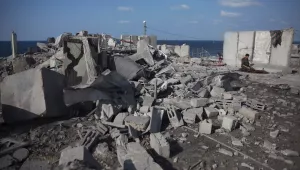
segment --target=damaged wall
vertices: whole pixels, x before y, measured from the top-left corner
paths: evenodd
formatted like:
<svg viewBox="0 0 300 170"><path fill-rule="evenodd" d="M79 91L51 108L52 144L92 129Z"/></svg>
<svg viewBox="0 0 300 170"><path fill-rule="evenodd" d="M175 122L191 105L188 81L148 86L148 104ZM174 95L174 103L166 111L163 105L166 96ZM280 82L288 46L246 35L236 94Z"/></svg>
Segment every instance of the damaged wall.
<svg viewBox="0 0 300 170"><path fill-rule="evenodd" d="M289 62L291 54L292 45L294 37L294 30L290 29L288 30L284 30L282 36L282 40L281 45L278 45L277 48L272 47L271 51L271 55L270 64L274 65L283 66L289 66Z"/></svg>
<svg viewBox="0 0 300 170"><path fill-rule="evenodd" d="M227 64L231 66L240 67L241 62L241 58L246 54L250 54L250 60L252 60L255 65L275 66L284 67L289 67L290 56L291 52L292 44L293 39L294 29L287 29L283 30L282 39L281 45L276 46L278 47L271 46L271 36L270 31L253 31L231 32L226 32L224 35L224 43L223 48L224 60Z"/></svg>

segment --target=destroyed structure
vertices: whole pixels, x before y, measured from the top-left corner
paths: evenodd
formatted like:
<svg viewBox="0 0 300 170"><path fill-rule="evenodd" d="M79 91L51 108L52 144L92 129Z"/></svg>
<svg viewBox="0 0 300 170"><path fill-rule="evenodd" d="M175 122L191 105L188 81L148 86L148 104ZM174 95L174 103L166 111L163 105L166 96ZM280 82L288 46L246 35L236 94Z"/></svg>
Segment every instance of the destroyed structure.
<svg viewBox="0 0 300 170"><path fill-rule="evenodd" d="M65 33L56 38L49 38L47 44L38 43L41 52L32 52L1 60L1 87L2 121L0 127L0 169L119 169L134 170L187 169L296 169L300 168L299 153L299 121L300 100L299 96L300 84L299 74L287 75L281 73L261 75L239 72L221 64L216 65L215 60L199 58L189 58L189 46L172 46L162 45L157 47L149 44L146 37L139 40L130 36L121 40L122 44L118 44L113 38L107 35L91 35L86 31L82 31L75 36ZM238 50L226 47L237 43L227 39L238 33L225 33L224 58L227 63L235 65L238 61L236 57L251 52L251 48L246 50L239 45ZM282 43L272 48L271 58L254 55L253 61L261 61L265 63L274 63L272 57L277 55L276 50L287 48L284 36L290 32L284 30ZM251 32L249 44L253 45L253 33L258 38L264 34ZM240 32L238 37L246 42L248 34Z"/></svg>

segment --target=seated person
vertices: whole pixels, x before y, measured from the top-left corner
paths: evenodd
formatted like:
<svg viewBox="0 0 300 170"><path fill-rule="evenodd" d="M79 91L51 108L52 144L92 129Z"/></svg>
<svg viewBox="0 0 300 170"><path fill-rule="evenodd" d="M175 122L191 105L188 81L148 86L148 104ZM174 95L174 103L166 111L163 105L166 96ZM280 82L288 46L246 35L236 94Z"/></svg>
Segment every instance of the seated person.
<svg viewBox="0 0 300 170"><path fill-rule="evenodd" d="M218 54L217 52L219 62L220 64L223 60L223 55L219 52Z"/></svg>
<svg viewBox="0 0 300 170"><path fill-rule="evenodd" d="M255 69L251 67L253 64L250 64L249 61L249 54L246 54L245 57L242 58L241 63L241 70L244 71L255 71Z"/></svg>

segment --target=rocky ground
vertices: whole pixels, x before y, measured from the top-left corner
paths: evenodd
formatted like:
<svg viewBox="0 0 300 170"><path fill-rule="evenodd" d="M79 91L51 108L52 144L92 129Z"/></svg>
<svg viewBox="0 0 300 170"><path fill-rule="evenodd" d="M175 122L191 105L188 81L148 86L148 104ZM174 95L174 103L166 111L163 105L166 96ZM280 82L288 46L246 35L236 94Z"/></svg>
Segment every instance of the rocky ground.
<svg viewBox="0 0 300 170"><path fill-rule="evenodd" d="M216 140L235 148L241 152L274 169L299 169L300 165L299 157L294 157L286 156L280 153L281 150L289 149L296 151L300 150L299 122L300 120L300 97L291 93L287 90L277 89L261 83L254 82L250 80L244 80L246 85L243 89L248 98L256 99L267 105L266 110L259 112L259 117L253 124L249 124L249 134L243 133L241 129L237 128L231 132L215 132L209 136ZM175 129L168 125L168 119L163 122L167 125L162 132L168 140L170 144L171 152L170 158L164 158L156 154L149 145L149 135L144 135L141 139L143 145L158 164L164 169L191 169L267 169L267 168L240 154L210 139L184 127L180 127ZM42 122L29 123L12 126L2 126L0 130L1 132L1 138L10 137L22 141L32 141L28 149L30 154L28 158L32 160L45 160L55 167L57 166L61 150L70 145L76 145L80 140L80 136L84 136L84 132L95 125L95 117L92 115L88 117L78 117L65 120L45 120ZM94 156L105 169L117 169L121 167L117 159L115 142L108 134L100 137L99 143L103 145L98 150L94 152ZM221 126L221 121L214 118L213 123L216 129ZM266 140L276 146L276 150L270 150L266 144ZM218 152L221 148L232 152L232 156ZM198 124L187 126L198 132ZM232 144L233 139L236 139L241 146L237 146ZM17 169L23 164L17 162L13 167ZM272 137L269 133L279 131L278 135ZM273 152L278 156L271 156Z"/></svg>

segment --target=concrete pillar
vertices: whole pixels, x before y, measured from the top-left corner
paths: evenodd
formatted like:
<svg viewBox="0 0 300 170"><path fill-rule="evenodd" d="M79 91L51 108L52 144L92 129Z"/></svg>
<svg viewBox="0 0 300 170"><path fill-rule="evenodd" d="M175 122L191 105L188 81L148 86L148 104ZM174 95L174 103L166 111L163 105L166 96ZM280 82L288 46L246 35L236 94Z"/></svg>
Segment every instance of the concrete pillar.
<svg viewBox="0 0 300 170"><path fill-rule="evenodd" d="M11 38L12 52L13 57L14 59L17 55L17 36L15 32L12 32L12 40Z"/></svg>

